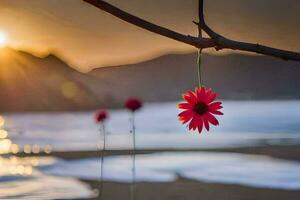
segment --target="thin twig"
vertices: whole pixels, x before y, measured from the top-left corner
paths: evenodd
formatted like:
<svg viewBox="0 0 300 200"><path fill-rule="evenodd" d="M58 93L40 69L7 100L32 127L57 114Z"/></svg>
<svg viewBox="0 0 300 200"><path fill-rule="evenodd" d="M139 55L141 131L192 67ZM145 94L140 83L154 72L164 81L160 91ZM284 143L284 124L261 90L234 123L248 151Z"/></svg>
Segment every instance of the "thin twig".
<svg viewBox="0 0 300 200"><path fill-rule="evenodd" d="M216 44L215 46L216 50L227 49L238 50L252 52L277 57L286 60L293 60L300 61L300 53L296 52L287 51L279 49L268 47L263 45L237 41L228 39L217 33L210 28L206 23L204 17L204 0L199 0L199 21L198 26L200 26L211 38L215 40Z"/></svg>
<svg viewBox="0 0 300 200"><path fill-rule="evenodd" d="M201 17L198 24L201 26L202 30L206 32L211 38L195 37L189 35L185 35L152 23L128 13L102 0L84 0L84 1L97 7L127 22L135 25L142 28L155 33L175 40L181 42L191 45L197 48L214 48L217 50L225 49L238 50L257 53L260 54L267 55L279 58L286 60L291 60L300 61L300 53L296 52L278 49L258 44L237 41L228 39L212 30L204 21L203 6L203 0L199 0L200 3L199 6L202 10Z"/></svg>

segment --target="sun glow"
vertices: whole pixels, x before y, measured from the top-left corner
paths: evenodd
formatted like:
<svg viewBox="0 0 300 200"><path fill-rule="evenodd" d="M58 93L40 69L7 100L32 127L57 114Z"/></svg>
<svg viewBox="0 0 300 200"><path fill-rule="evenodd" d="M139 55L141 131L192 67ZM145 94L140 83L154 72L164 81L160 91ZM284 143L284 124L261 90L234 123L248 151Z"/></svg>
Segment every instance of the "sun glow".
<svg viewBox="0 0 300 200"><path fill-rule="evenodd" d="M0 48L3 47L5 47L7 44L7 36L4 32L0 31Z"/></svg>

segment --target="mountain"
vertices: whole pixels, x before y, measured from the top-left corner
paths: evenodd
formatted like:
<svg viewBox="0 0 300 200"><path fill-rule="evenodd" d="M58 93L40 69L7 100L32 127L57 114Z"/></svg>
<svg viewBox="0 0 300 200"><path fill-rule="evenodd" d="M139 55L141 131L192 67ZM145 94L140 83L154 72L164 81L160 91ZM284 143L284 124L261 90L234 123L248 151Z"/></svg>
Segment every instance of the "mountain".
<svg viewBox="0 0 300 200"><path fill-rule="evenodd" d="M180 95L188 89L193 89L197 82L196 54L178 55L174 54L162 56L145 62L130 65L100 68L94 70L86 74L80 73L69 66L63 61L54 55L50 55L44 58L40 58L25 52L7 48L0 50L0 111L51 111L95 109L101 107L119 107L125 99L131 96L137 96L148 102L161 101L180 101ZM204 84L218 92L220 98L225 99L300 99L300 63L280 60L271 57L236 54L218 56L212 55L204 55L202 75Z"/></svg>
<svg viewBox="0 0 300 200"><path fill-rule="evenodd" d="M240 54L232 54L219 56L203 54L202 75L204 85L212 88L219 93L219 97L223 99L239 99L243 100L266 99L300 99L300 62L285 61L274 58L263 56L255 56ZM98 68L89 73L94 77L105 81L111 85L107 89L107 95L117 100L121 99L123 100L129 96L140 96L149 101L161 101L180 100L180 94L184 92L188 89L193 89L197 84L197 66L196 64L197 54L186 54L184 55L166 55L146 62L118 67Z"/></svg>
<svg viewBox="0 0 300 200"><path fill-rule="evenodd" d="M8 48L0 49L0 111L39 111L48 110L52 111L65 110L76 110L90 108L94 108L98 103L97 99L89 89L84 82L88 82L93 77L88 77L84 74L78 72L71 68L58 58L53 55L50 55L44 58L38 58L28 53Z"/></svg>

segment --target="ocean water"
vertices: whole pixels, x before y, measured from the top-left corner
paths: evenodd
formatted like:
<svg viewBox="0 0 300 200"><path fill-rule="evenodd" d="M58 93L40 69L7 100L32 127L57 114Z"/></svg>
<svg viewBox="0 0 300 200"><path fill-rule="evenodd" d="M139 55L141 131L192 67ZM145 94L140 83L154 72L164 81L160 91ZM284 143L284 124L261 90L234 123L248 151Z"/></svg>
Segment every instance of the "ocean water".
<svg viewBox="0 0 300 200"><path fill-rule="evenodd" d="M270 188L290 190L300 190L300 162L277 159L268 156L254 155L250 155L234 153L198 152L166 152L143 155L136 155L136 181L141 182L168 182L173 181L180 177L206 182L229 184L236 184L254 187L265 188ZM100 158L89 158L70 161L59 160L56 164L42 170L45 174L52 175L67 176L76 177L89 180L100 180ZM104 180L130 183L132 180L132 158L129 156L112 156L105 158L104 165Z"/></svg>
<svg viewBox="0 0 300 200"><path fill-rule="evenodd" d="M227 184L235 184L259 188L281 189L288 190L300 190L300 162L277 159L268 156L218 152L163 152L136 156L136 182L163 182L168 183L176 180L179 176L197 181ZM98 191L94 191L85 183L77 179L90 180L100 180L101 162L101 158L90 158L74 160L65 160L53 157L29 157L21 158L12 156L10 157L1 157L0 162L0 199L37 199L41 200L56 199L61 199L90 198L96 196ZM126 183L132 182L132 156L109 156L104 159L103 179L107 181L112 181Z"/></svg>
<svg viewBox="0 0 300 200"><path fill-rule="evenodd" d="M57 163L57 159L50 157L36 157L20 158L13 156L10 157L0 157L0 199L18 199L31 200L35 199L39 200L62 199L87 198L92 197L96 195L94 191L86 184L73 177L64 177L47 175L38 169L49 166L53 166Z"/></svg>
<svg viewBox="0 0 300 200"><path fill-rule="evenodd" d="M281 143L289 144L294 143L299 143L300 139L300 101L261 101L257 102L233 101L225 101L223 111L225 115L217 117L220 123L219 127L212 127L209 133L203 132L201 135L196 132L191 132L177 120L177 115L180 111L176 107L176 103L146 104L143 109L136 114L136 122L137 148L219 148L255 145L262 143L274 144ZM5 122L3 128L8 130L10 140L22 147L26 144L32 145L36 144L43 147L49 144L53 150L60 151L83 150L96 150L102 143L102 138L94 121L93 116L94 112L69 112L65 113L23 113L3 114ZM109 113L110 115L106 125L107 135L107 148L112 149L127 149L132 147L131 141L130 126L129 120L130 114L125 110L114 110Z"/></svg>
<svg viewBox="0 0 300 200"><path fill-rule="evenodd" d="M291 145L300 143L300 101L262 101L256 102L224 101L224 116L217 117L220 123L219 127L212 127L211 131L200 134L188 131L186 127L180 124L177 119L178 110L175 102L155 104L146 104L142 110L136 113L136 140L138 149L211 149L253 146L271 144ZM137 181L152 182L168 182L176 180L179 176L194 180L227 184L236 184L253 187L293 190L300 190L300 162L276 159L266 156L231 153L201 152L166 152L137 156ZM69 161L53 157L41 157L21 158L12 156L0 156L0 199L60 199L91 198L97 194L86 184L78 179L100 180L100 158L81 159ZM93 112L64 112L62 113L3 113L0 117L0 154L20 151L37 153L43 151L49 153L53 151L72 151L95 150L102 148L102 136L99 132L99 127L94 123ZM125 110L111 110L106 124L107 136L107 149L132 149L132 135L130 131L130 113ZM130 156L111 156L105 158L104 173L104 180L123 182L131 182L131 165L132 161Z"/></svg>

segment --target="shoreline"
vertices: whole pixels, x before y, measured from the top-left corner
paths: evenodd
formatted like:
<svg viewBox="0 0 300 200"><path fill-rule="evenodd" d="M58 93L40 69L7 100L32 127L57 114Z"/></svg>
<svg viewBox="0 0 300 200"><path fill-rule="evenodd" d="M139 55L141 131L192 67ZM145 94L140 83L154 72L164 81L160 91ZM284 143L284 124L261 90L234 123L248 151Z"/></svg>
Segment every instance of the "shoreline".
<svg viewBox="0 0 300 200"><path fill-rule="evenodd" d="M197 200L201 199L206 200L260 200L267 200L265 199L276 200L288 199L295 200L300 200L300 190L292 190L268 188L264 188L234 184L227 184L197 181L179 177L178 179L172 182L161 183L157 182L141 182L137 183L136 196L137 200L191 200ZM264 146L259 146L219 149L192 149L178 150L174 149L140 150L135 151L138 154L148 154L162 152L213 152L229 152L246 154L265 155L275 158L297 161L300 161L300 145L262 145ZM120 199L125 200L130 200L130 184L117 182L104 181L102 197L88 198L92 200L99 200L101 199L110 200ZM16 156L26 157L31 156L52 156L68 160L80 159L96 157L100 157L102 151L74 151L72 152L53 152L50 154L16 154ZM116 155L127 155L133 151L130 150L109 150L105 152L105 156ZM100 181L95 181L80 179L79 180L89 185L93 191L97 191L100 187Z"/></svg>
<svg viewBox="0 0 300 200"><path fill-rule="evenodd" d="M165 152L220 152L239 153L246 154L265 155L270 156L275 158L291 160L300 161L300 145L262 145L258 146L240 147L225 148L203 149L139 149L135 150L135 154L147 154ZM104 152L101 150L97 151L91 150L87 150L85 151L64 151L66 152L58 151L54 151L50 153L40 153L34 154L18 153L13 155L20 157L41 156L52 156L68 160L97 157L104 155L105 156L128 155L132 154L132 150L105 150Z"/></svg>
<svg viewBox="0 0 300 200"><path fill-rule="evenodd" d="M163 199L164 200L180 200L184 199L191 200L197 200L201 199L206 200L254 200L264 200L268 199L273 200L291 199L296 200L300 200L300 190L291 190L267 188L262 188L238 185L239 184L231 184L211 183L180 178L175 181L167 183L144 183L146 182L137 183L136 199L149 200ZM243 153L247 154L266 155L276 158L300 161L300 145L267 145L268 146L234 148L226 149L211 149L195 150L198 151L225 152ZM130 184L104 181L104 190L101 198L99 197L93 198L93 200L98 200L102 199L109 200L120 199L125 200L130 199ZM91 181L81 180L87 183L94 189L99 188L99 181ZM144 151L140 151L137 153L153 153L158 151L145 150ZM183 150L171 150L174 152ZM184 150L187 151L196 151L194 150ZM165 151L171 151L169 150L162 150Z"/></svg>
<svg viewBox="0 0 300 200"><path fill-rule="evenodd" d="M300 200L300 190L290 190L266 188L259 188L243 186L235 184L224 184L214 183L195 181L187 179L182 179L180 178L174 182L164 183L148 183L142 182L136 184L136 199L143 200L181 200L185 199L190 200L197 200L201 199L206 200L254 200L264 200L268 199L273 200L284 200L282 199ZM99 199L112 200L120 199L125 200L130 199L130 184L111 182L104 182L102 197L93 198L90 200L101 200ZM81 180L87 183L94 189L99 188L99 182L95 181L89 181Z"/></svg>

